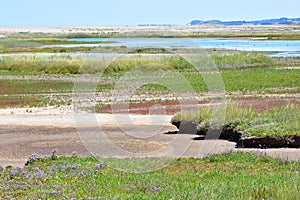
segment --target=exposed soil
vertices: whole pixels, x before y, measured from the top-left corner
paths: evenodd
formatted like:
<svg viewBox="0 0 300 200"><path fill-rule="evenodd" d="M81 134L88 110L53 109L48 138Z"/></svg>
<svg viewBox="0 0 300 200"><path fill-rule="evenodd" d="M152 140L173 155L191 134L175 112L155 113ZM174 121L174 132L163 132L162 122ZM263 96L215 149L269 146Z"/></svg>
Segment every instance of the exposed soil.
<svg viewBox="0 0 300 200"><path fill-rule="evenodd" d="M53 149L57 149L58 155L72 155L72 152L80 156L88 156L92 151L95 155L103 157L112 157L125 158L141 154L148 157L152 155L156 156L159 151L165 152L168 155L173 155L172 148L183 148L187 142L187 146L180 155L180 157L197 157L201 156L200 152L201 146L206 145L205 141L192 140L197 136L191 135L172 135L163 133L176 130L172 126L168 125L163 127L156 135L144 138L139 138L123 133L128 131L128 127L122 126L101 126L108 139L108 143L101 140L97 140L97 127L88 127L84 129L90 134L94 134L91 140L84 137L78 133L75 127L36 126L12 125L1 125L0 130L0 165L10 165L17 166L24 165L32 153L37 153L40 155L45 155L50 156ZM226 152L235 148L235 144L224 140L212 142L210 153L215 153ZM136 128L141 133L157 127L150 125L138 125ZM100 147L99 145L113 145L113 148L119 148L123 150L119 152ZM175 137L179 137L178 141L183 144L176 143L172 143Z"/></svg>
<svg viewBox="0 0 300 200"><path fill-rule="evenodd" d="M84 141L78 133L77 127L74 121L74 114L72 108L68 107L61 107L59 108L50 107L46 108L30 108L33 112L27 113L25 108L20 108L0 109L0 165L10 165L19 166L24 164L32 153L37 153L43 155L50 155L52 149L57 149L59 155L70 155L75 151L82 156L89 155L90 151L85 147L86 142L93 145L96 141ZM133 129L125 123L117 124L113 122L113 118L108 114L101 114L101 126L108 137L111 143L127 152L145 154L158 151L167 146L170 150L179 148L187 143L190 143L184 154L179 157L200 157L204 155L199 153L203 148L214 147L209 153L217 153L229 151L241 151L235 148L237 142L232 142L225 140L209 141L194 135L182 134L176 134L176 127L169 123L172 115L162 118L155 117L158 123L156 125L146 119L150 107L159 103L151 103L135 104L131 106L131 113L140 114L144 115L131 115L131 121L137 125ZM249 106L253 107L259 111L263 111L267 108L299 102L296 98L274 98L270 99L264 98L242 98L232 100L238 102L245 106ZM259 152L264 152L268 155L275 157L292 160L300 160L300 149L288 149L283 148L275 150L265 149ZM162 127L154 137L138 138L139 134L147 133L151 130L157 128L158 125ZM177 102L164 102L163 105L175 109L166 113L171 114L176 113L180 108ZM286 141L292 148L297 147L300 142L300 138L287 138ZM169 142L178 136L183 145L168 146ZM112 152L104 151L101 156L110 156ZM128 131L128 127L134 136L124 134L124 130ZM89 131L96 135L98 130L93 129ZM200 105L207 105L208 101L202 101ZM257 149L247 149L247 151L257 152ZM118 157L127 157L126 153ZM168 132L174 134L162 134Z"/></svg>

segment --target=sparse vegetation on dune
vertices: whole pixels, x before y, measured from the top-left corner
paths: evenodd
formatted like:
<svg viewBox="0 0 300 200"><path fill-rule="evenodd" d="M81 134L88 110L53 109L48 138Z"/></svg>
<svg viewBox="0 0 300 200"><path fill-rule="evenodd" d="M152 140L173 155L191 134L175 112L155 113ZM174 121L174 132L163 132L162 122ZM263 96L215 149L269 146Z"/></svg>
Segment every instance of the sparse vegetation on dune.
<svg viewBox="0 0 300 200"><path fill-rule="evenodd" d="M138 199L257 199L298 199L298 194L300 183L300 178L299 174L300 164L297 162L285 162L248 153L226 153L228 154L214 155L201 159L177 159L167 167L156 171L142 174L128 173L116 170L105 165L105 160L101 161L93 157L79 158L75 156L71 157L57 157L55 154L48 158L39 158L38 155L32 155L29 165L23 168L15 169L7 168L0 173L0 196L4 198L27 198L31 199L38 198L42 199L81 198ZM116 160L113 162L127 162L127 160Z"/></svg>
<svg viewBox="0 0 300 200"><path fill-rule="evenodd" d="M74 32L56 34L46 33L34 33L24 32L16 33L8 35L9 38L23 38L27 39L34 38L102 38L127 37L137 37L168 38L180 37L201 38L261 38L267 40L300 40L300 34L294 30L299 30L299 25L291 26L292 27L287 26L279 31L278 27L274 26L260 27L251 26L247 27L242 26L239 32L235 32L229 27L220 26L212 25L204 26L202 28L214 29L214 32L210 32L200 31L194 32L193 27L178 27L178 31L170 31L166 33L165 29L162 31L158 31L154 33L147 33L147 31L142 32L136 31L137 32L126 30L119 31L117 30L101 28L101 27L93 29L93 33L88 32L87 33L88 29L82 29L80 33L78 30L73 30ZM187 32L185 33L179 30L192 28Z"/></svg>

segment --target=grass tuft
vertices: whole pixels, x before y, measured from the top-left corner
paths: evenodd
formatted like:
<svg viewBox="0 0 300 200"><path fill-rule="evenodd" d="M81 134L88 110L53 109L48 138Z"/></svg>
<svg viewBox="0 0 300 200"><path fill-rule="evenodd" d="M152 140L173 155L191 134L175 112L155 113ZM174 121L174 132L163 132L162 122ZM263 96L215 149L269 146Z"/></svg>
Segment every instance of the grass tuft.
<svg viewBox="0 0 300 200"><path fill-rule="evenodd" d="M237 104L229 103L226 108L226 115L224 120L220 122L212 118L212 114L213 110L212 107L204 107L200 109L195 111L181 112L177 114L173 117L171 121L173 124L177 124L183 121L187 121L196 122L198 125L198 131L203 132L207 132L209 127L213 128L222 129L227 127L236 131L242 132L244 136L287 136L300 135L300 106L291 104L284 107L279 107L268 110L262 113L257 113L254 109L250 108L243 108Z"/></svg>

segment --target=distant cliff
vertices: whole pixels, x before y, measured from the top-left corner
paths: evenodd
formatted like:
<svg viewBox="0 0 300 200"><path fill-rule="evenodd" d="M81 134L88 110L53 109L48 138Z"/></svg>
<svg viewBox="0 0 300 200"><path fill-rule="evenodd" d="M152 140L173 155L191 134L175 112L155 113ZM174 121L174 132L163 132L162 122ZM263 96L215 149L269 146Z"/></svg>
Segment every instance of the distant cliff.
<svg viewBox="0 0 300 200"><path fill-rule="evenodd" d="M252 25L250 24L257 25L265 25L284 24L291 24L300 23L300 18L282 18L278 19L268 19L252 21L228 21L212 20L204 21L198 20L194 20L188 24L192 25L211 24L212 24L228 26L241 25Z"/></svg>

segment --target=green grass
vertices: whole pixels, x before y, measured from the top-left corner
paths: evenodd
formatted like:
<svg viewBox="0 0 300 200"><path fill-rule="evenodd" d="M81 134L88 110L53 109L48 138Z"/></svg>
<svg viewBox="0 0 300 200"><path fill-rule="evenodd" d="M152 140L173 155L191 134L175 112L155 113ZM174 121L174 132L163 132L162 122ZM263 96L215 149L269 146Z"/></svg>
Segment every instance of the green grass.
<svg viewBox="0 0 300 200"><path fill-rule="evenodd" d="M297 93L300 86L300 82L298 81L300 77L299 70L279 70L257 69L246 69L248 70L234 71L226 71L222 73L222 77L224 82L225 88L227 92L240 91L263 91L267 89L277 88L282 89L286 92L283 88L295 88L289 92L295 92ZM41 91L47 91L46 87L55 91L59 91L63 85L67 86L67 90L71 91L73 86L71 83L67 83L64 81L29 81L22 80L16 81L2 80L1 85L2 83L2 94L10 93L20 93L17 91L21 90L22 92L39 91L39 87L43 87L46 89L41 89ZM195 92L204 92L208 91L206 84L201 76L197 74L185 74L183 75L190 84ZM112 90L114 87L114 83L98 85L98 91L102 91L104 89ZM161 91L165 91L167 89L163 86L150 84L146 87L149 89ZM177 81L176 77L169 77L168 81L173 82ZM205 75L207 79L211 78L212 80L216 76L207 74ZM0 73L5 75L10 74L6 71L2 71ZM14 74L17 75L23 75L27 74L22 72ZM271 92L276 94L276 91ZM24 90L21 88L24 87Z"/></svg>
<svg viewBox="0 0 300 200"><path fill-rule="evenodd" d="M91 51L95 48L89 47L57 47L41 48L41 46L48 45L60 45L81 44L99 44L116 43L111 41L107 41L101 42L102 41L94 42L92 41L90 42L72 41L65 38L3 38L1 39L0 40L0 53L19 53L23 52L38 53L56 53L77 52Z"/></svg>
<svg viewBox="0 0 300 200"><path fill-rule="evenodd" d="M244 131L248 134L254 136L279 136L283 137L295 135L300 135L300 106L294 105L287 105L289 106L275 108L263 113L259 114L256 118L251 120L250 123L243 124L238 128Z"/></svg>
<svg viewBox="0 0 300 200"><path fill-rule="evenodd" d="M8 95L10 96L0 96L0 108L15 107L33 106L39 106L46 105L48 104L44 104L44 99L36 97L29 97L17 96L11 95L13 96Z"/></svg>
<svg viewBox="0 0 300 200"><path fill-rule="evenodd" d="M66 38L30 38L24 39L26 38L2 38L4 39L0 39L0 46L7 47L7 48L16 47L29 47L33 46L52 45L56 45L75 44L95 44L108 43L112 43L104 41L106 42L96 41L98 42L90 41L86 42L76 41L67 40Z"/></svg>
<svg viewBox="0 0 300 200"><path fill-rule="evenodd" d="M49 106L56 105L54 106L63 105L69 105L71 102L71 97L73 89L74 84L71 82L63 81L41 80L0 80L0 108L15 107L32 107Z"/></svg>
<svg viewBox="0 0 300 200"><path fill-rule="evenodd" d="M83 58L64 56L40 57L36 56L5 56L0 58L0 70L7 70L13 72L21 72L25 73L40 72L51 74L75 74L83 72L93 74L102 72L103 70L100 66L103 59L90 58L91 62L96 63L94 66L88 68L88 70L83 71L79 71L79 69L85 58ZM117 74L121 75L127 71L146 64L149 69L156 69L158 68L166 70L172 69L181 72L186 72L195 71L192 65L183 58L178 56L133 56L131 57L122 57L114 60L106 70L105 73L108 75L113 74ZM263 54L251 53L236 53L234 54L213 55L212 58L219 69L228 68L233 69L231 68L260 67L272 66L275 62L270 58ZM56 50L63 51L65 49L57 49ZM50 48L50 52L55 50Z"/></svg>
<svg viewBox="0 0 300 200"><path fill-rule="evenodd" d="M299 70L286 70L264 69L254 69L249 68L241 70L226 70L221 73L223 79L226 92L229 93L248 94L252 92L259 94L271 93L274 94L295 94L299 93L300 85L299 78L300 80ZM43 94L66 93L71 94L73 90L74 85L71 81L47 80L0 80L0 95L11 95L32 94L40 96ZM116 82L121 73L120 72L106 71L107 74L104 75L102 79L104 82L98 84L96 88L90 88L90 90L95 90L98 92L106 92L114 90ZM192 88L195 92L207 92L208 88L202 76L198 74L189 74L181 74L190 84ZM171 93L170 89L158 84L147 84L137 90L136 93L143 94L160 94ZM174 88L177 84L176 90L184 92L186 88L179 87L178 78L170 76L167 80L161 80L165 83L173 84ZM1 70L0 74L7 75L12 74L21 76L29 74L25 72L13 72L6 70ZM70 66L79 61L70 57L68 62L63 59L62 63ZM205 78L212 83L216 77L215 75L205 74ZM44 74L41 72L37 72L31 71L31 73L39 76ZM149 79L153 79L151 75L153 72L146 70L149 75ZM41 66L47 64L40 61ZM85 88L89 88L88 85L84 84ZM12 60L11 64L12 68L14 64ZM48 98L44 100L48 103ZM31 69L28 65L27 70ZM147 77L146 73L142 74ZM51 58L49 58L49 62L51 62ZM60 68L55 70L60 71ZM156 65L157 70L159 66ZM87 70L91 71L93 68ZM163 67L165 65L159 65Z"/></svg>
<svg viewBox="0 0 300 200"><path fill-rule="evenodd" d="M29 56L4 56L0 58L0 70L3 70L13 72L18 72L30 74L38 73L55 74L74 74L78 73L79 68L82 63L82 58L67 56L53 56L49 57Z"/></svg>
<svg viewBox="0 0 300 200"><path fill-rule="evenodd" d="M267 67L272 66L276 63L273 59L266 55L261 53L229 53L225 54L219 54L213 55L213 59L216 65L220 68L234 68L253 67Z"/></svg>
<svg viewBox="0 0 300 200"><path fill-rule="evenodd" d="M300 85L299 78L300 80L300 74L298 69L290 70L260 69L246 69L242 70L226 70L221 73L226 92L231 92L238 91L246 93L250 91L256 91L259 93L263 93L266 91L271 91L271 93L286 93L288 88L293 88L292 90L288 90L289 93L298 93ZM0 74L5 75L25 75L29 74L36 75L42 75L45 71L50 74L55 73L59 74L72 73L78 73L80 61L74 58L62 59L56 59L52 63L52 58L47 59L50 62L45 62L41 59L37 59L36 63L29 61L28 65L23 64L28 62L26 59L17 61L10 60L2 61L6 63L4 67L0 70ZM191 73L193 74L183 74L183 77L188 81L195 92L207 92L208 90L206 83L201 75ZM117 77L121 76L121 71L124 70L119 68L117 62L115 67L106 69L104 76L104 78L113 76ZM160 91L165 91L165 87L157 85L149 85L149 88ZM214 79L219 78L218 76L210 74L205 74L205 79L213 82ZM84 69L96 74L100 71L93 67ZM168 81L173 82L177 81L177 77L169 77ZM115 84L113 84L105 86L112 89L113 89ZM165 67L164 65L155 65L156 69L158 70L160 66ZM63 67L55 67L59 62ZM1 59L0 61L0 69L1 67ZM18 68L18 70L14 69Z"/></svg>
<svg viewBox="0 0 300 200"><path fill-rule="evenodd" d="M256 91L259 93L263 93L266 89L271 90L276 88L280 89L285 92L284 88L293 88L295 89L288 92L293 93L297 93L300 86L300 74L298 69L290 70L279 70L264 68L257 68L253 69L248 67L247 69L243 69L229 70L221 71L221 75L225 88L226 92L231 92L238 91L246 93L250 91ZM207 82L208 83L213 84L215 79L219 79L219 76L212 74L204 74L203 77L198 74L183 74L186 80L188 81L195 92L208 92ZM156 86L156 90L162 90L162 87ZM206 83L203 78L204 76L207 83ZM174 83L177 80L174 78ZM222 89L221 87L218 89Z"/></svg>
<svg viewBox="0 0 300 200"><path fill-rule="evenodd" d="M153 76L160 75L164 72L175 71L180 73L187 81L195 92L208 92L208 88L205 80L213 84L220 76L213 74L206 74L205 71L203 76L195 72L191 65L182 58L175 56L143 56L135 55L131 57L122 57L113 61L108 68L104 68L102 64L106 62L105 58L101 59L96 59L90 63L81 67L84 62L82 57L78 57L64 56L60 57L54 56L47 57L31 56L4 56L0 58L0 75L20 75L18 76L31 75L41 76L48 75L71 76L75 78L80 75L91 75L97 77L102 76L103 83L97 85L96 91L100 92L113 90L117 81L121 77L127 72L134 69L134 67L139 66L143 73L143 77L153 80ZM298 69L286 70L278 70L269 65L269 63L278 63L278 61L269 62L269 58L262 54L255 54L235 53L233 54L214 54L213 58L220 67L220 72L227 93L247 94L253 92L260 94L268 93L277 94L286 93L295 94L299 93L300 85L300 75ZM74 84L70 81L14 80L0 80L1 95L37 94L37 95L62 92L71 94ZM148 84L136 91L139 93L146 93L155 94L170 93L169 88L156 84ZM179 84L178 77L174 76L167 76L161 82L175 86ZM178 87L177 90L185 91L187 88ZM248 63L250 64L244 65L240 63ZM229 65L234 68L228 68ZM100 75L103 71L104 75ZM45 102L49 102L46 98Z"/></svg>
<svg viewBox="0 0 300 200"><path fill-rule="evenodd" d="M219 155L213 155L203 159L177 159L167 167L156 171L142 174L128 173L116 170L109 167L105 167L105 163L101 165L95 166L100 162L92 157L81 158L73 157L53 157L34 162L30 165L24 168L14 170L9 168L4 171L0 172L0 195L2 198L53 199L90 198L113 199L208 199L288 199L295 200L299 198L300 180L299 172L300 166L299 162L284 162L270 158L247 153L230 153ZM116 162L124 162L121 160L116 160Z"/></svg>
<svg viewBox="0 0 300 200"><path fill-rule="evenodd" d="M65 53L84 52L89 52L93 50L95 48L87 47L74 47L66 48L62 47L48 48L30 47L15 47L11 48L0 48L0 53Z"/></svg>
<svg viewBox="0 0 300 200"><path fill-rule="evenodd" d="M196 111L181 112L177 114L172 118L171 123L176 124L182 121L187 121L196 122L198 125L198 130L201 132L207 132L209 127L214 128L220 129L224 129L224 128L242 132L243 136L273 136L286 137L296 135L300 135L300 106L291 104L284 107L279 107L268 110L262 113L257 113L254 109L250 108L244 108L237 104L229 103L226 108L226 110L217 110L222 108L217 107L215 111L223 112L224 120L219 121L213 118L212 117L212 107L204 107Z"/></svg>
<svg viewBox="0 0 300 200"><path fill-rule="evenodd" d="M72 92L74 83L70 82L63 81L39 80L0 80L0 95L6 95L27 94L48 94L61 92L65 92L67 93Z"/></svg>
<svg viewBox="0 0 300 200"><path fill-rule="evenodd" d="M291 87L300 87L300 75L299 70L286 70L264 69L246 69L241 71L236 70L223 72L222 75L225 85L226 91L238 91L247 90L251 91L254 90L258 90L266 88Z"/></svg>

